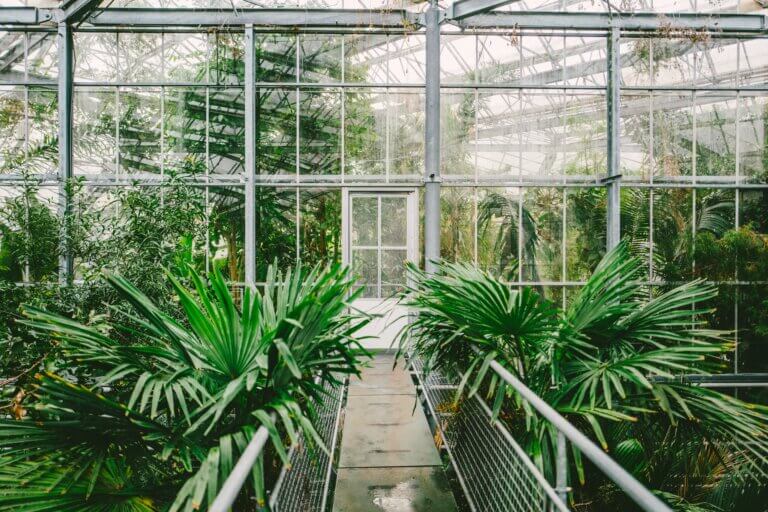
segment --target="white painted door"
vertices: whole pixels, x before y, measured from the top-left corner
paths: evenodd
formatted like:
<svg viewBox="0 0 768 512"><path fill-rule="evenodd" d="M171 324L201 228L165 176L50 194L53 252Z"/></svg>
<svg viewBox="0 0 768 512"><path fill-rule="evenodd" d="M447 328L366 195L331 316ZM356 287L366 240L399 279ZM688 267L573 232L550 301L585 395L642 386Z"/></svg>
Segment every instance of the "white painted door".
<svg viewBox="0 0 768 512"><path fill-rule="evenodd" d="M343 190L342 235L344 263L351 265L353 272L359 277L359 284L364 290L361 296L353 304L354 308L378 315L359 335L372 338L363 341L365 348L380 349L393 347L396 335L407 320L407 309L397 304L396 295L406 285L405 261L416 261L418 253L418 216L415 190Z"/></svg>

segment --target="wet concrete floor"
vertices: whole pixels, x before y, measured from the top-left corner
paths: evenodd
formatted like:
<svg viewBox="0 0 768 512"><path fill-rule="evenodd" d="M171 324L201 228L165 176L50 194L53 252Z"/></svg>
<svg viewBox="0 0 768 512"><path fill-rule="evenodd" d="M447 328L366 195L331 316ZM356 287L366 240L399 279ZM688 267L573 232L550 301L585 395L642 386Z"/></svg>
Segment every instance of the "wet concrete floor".
<svg viewBox="0 0 768 512"><path fill-rule="evenodd" d="M334 500L333 512L456 512L456 506L426 419L420 404L416 403L416 390L407 372L400 365L392 371L392 356L382 354L375 357L368 368L364 369L361 379L354 378L350 383L341 444L339 465Z"/></svg>

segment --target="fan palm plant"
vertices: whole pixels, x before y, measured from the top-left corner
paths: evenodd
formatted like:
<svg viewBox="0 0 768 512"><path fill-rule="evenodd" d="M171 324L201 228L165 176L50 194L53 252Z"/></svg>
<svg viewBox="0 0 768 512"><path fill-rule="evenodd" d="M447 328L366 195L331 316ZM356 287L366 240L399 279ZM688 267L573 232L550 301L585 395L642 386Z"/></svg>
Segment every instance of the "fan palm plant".
<svg viewBox="0 0 768 512"><path fill-rule="evenodd" d="M110 511L201 510L211 503L242 451L261 424L269 429L275 452L286 459L283 437L295 441L300 434L318 449L325 449L312 424L315 404L323 402L323 385L356 372L363 351L353 335L368 319L345 313L354 281L344 267L300 269L282 275L271 269L263 293L246 288L239 306L218 271L207 282L189 267L190 288L168 275L185 315L182 322L176 321L124 278L107 274L105 279L131 306L131 325L85 325L40 309L27 308L25 314L30 328L53 335L76 371L77 379L50 374L40 375L20 420L0 420L0 510L29 511ZM265 502L263 463L257 464L239 499L239 510L261 510ZM136 341L132 345L118 341L126 336Z"/></svg>
<svg viewBox="0 0 768 512"><path fill-rule="evenodd" d="M652 299L639 280L644 271L642 263L631 255L628 244L622 244L602 258L593 275L565 309L557 308L528 286L516 290L470 265L442 264L435 276L410 268L415 285L405 293L404 301L420 313L400 339L400 351L412 350L423 358L428 371L440 369L462 374L457 398L486 390L495 414L514 419L510 424L536 463L552 476L557 432L551 425L537 416L534 410L488 368L492 360L498 361L565 417L591 435L641 480L688 503L713 502L719 506L729 503L720 485L731 488L759 487L765 479L768 456L768 416L766 408L744 403L723 393L673 380L678 374L715 372L723 367L723 356L734 348L726 332L708 329L700 319L711 311L704 305L716 295L716 288L702 281L687 283ZM606 483L590 472L589 486L579 490L599 510L618 509L621 498L597 489ZM572 470L584 484L589 467L574 449ZM695 480L689 472L697 463L707 476Z"/></svg>

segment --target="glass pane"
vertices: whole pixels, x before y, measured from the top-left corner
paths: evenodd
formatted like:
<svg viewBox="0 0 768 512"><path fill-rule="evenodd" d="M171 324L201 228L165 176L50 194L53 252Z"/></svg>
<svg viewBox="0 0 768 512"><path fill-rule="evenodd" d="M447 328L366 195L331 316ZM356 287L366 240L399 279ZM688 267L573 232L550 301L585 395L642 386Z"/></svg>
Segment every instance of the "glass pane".
<svg viewBox="0 0 768 512"><path fill-rule="evenodd" d="M566 280L573 281L584 281L588 279L605 253L606 243L605 235L607 214L606 209L607 200L605 188L579 188L567 189L567 234L566 246L567 250L566 272Z"/></svg>
<svg viewBox="0 0 768 512"><path fill-rule="evenodd" d="M523 280L528 281L561 281L563 264L562 253L563 191L555 188L530 188L525 190L524 215L532 220L523 224L523 245L524 249L523 262Z"/></svg>
<svg viewBox="0 0 768 512"><path fill-rule="evenodd" d="M301 174L327 175L340 173L341 155L341 94L338 90L326 89L320 90L305 90L300 93L301 100L300 109L300 150L299 169Z"/></svg>
<svg viewBox="0 0 768 512"><path fill-rule="evenodd" d="M255 41L255 73L257 82L296 82L296 36L276 34L257 34Z"/></svg>
<svg viewBox="0 0 768 512"><path fill-rule="evenodd" d="M209 172L219 174L238 174L244 172L245 144L245 97L243 88L209 89L208 135L209 157ZM200 116L200 112L192 112L188 115Z"/></svg>
<svg viewBox="0 0 768 512"><path fill-rule="evenodd" d="M387 36L383 34L354 34L346 36L344 50L345 70L344 81L348 83L352 82L375 83L387 83Z"/></svg>
<svg viewBox="0 0 768 512"><path fill-rule="evenodd" d="M394 35L390 37L389 46L388 82L393 84L414 83L424 83L425 79L426 58L425 57L425 37L420 35L406 34L404 35Z"/></svg>
<svg viewBox="0 0 768 512"><path fill-rule="evenodd" d="M520 139L523 180L535 180L541 177L555 176L562 173L564 152L565 148L564 139L566 107L565 103L566 97L563 92L552 90L528 90L522 92L520 108L521 112L520 121L516 127L521 132Z"/></svg>
<svg viewBox="0 0 768 512"><path fill-rule="evenodd" d="M256 92L257 118L258 127L256 152L257 172L261 174L296 175L296 95L294 91L277 89L257 88Z"/></svg>
<svg viewBox="0 0 768 512"><path fill-rule="evenodd" d="M498 176L508 179L519 179L521 164L521 154L520 147L522 128L525 122L521 119L520 102L520 92L512 90L496 90L480 93L478 98L477 111L477 141L475 148L479 176L494 177Z"/></svg>
<svg viewBox="0 0 768 512"><path fill-rule="evenodd" d="M382 250L381 259L381 297L389 297L401 290L402 291L406 282L405 271L405 262L407 258L407 250Z"/></svg>
<svg viewBox="0 0 768 512"><path fill-rule="evenodd" d="M606 47L607 41L605 37L581 37L566 37L564 53L564 72L567 85L579 86L604 86L607 80L606 67Z"/></svg>
<svg viewBox="0 0 768 512"><path fill-rule="evenodd" d="M523 61L521 82L525 84L538 85L549 85L562 84L564 80L564 38L561 34L542 33L522 36L522 57Z"/></svg>
<svg viewBox="0 0 768 512"><path fill-rule="evenodd" d="M441 217L441 257L450 262L473 262L474 256L474 189L462 187L444 187L440 193Z"/></svg>
<svg viewBox="0 0 768 512"><path fill-rule="evenodd" d="M735 191L731 189L697 189L695 194L696 200L696 237L694 244L696 277L700 277L717 282L727 282L735 280L737 263L733 248L735 233Z"/></svg>
<svg viewBox="0 0 768 512"><path fill-rule="evenodd" d="M378 249L354 249L352 252L352 271L358 278L358 284L364 288L362 298L373 298L378 297Z"/></svg>
<svg viewBox="0 0 768 512"><path fill-rule="evenodd" d="M49 88L30 87L28 91L28 152L33 154L41 150L53 150L58 134L58 103L57 92ZM58 160L58 147L54 153L46 157L46 162L36 172L55 172Z"/></svg>
<svg viewBox="0 0 768 512"><path fill-rule="evenodd" d="M341 61L342 35L307 34L300 36L301 51L300 74L300 81L304 83L309 82L327 83L341 81Z"/></svg>
<svg viewBox="0 0 768 512"><path fill-rule="evenodd" d="M481 83L518 83L520 79L520 37L516 34L507 34L505 35L483 35L477 36L477 57L478 61L477 80Z"/></svg>
<svg viewBox="0 0 768 512"><path fill-rule="evenodd" d="M121 170L128 174L141 174L146 173L159 174L160 138L161 118L160 91L156 89L120 89L119 94L119 153Z"/></svg>
<svg viewBox="0 0 768 512"><path fill-rule="evenodd" d="M58 75L58 66L57 37L55 33L27 33L28 43L27 72L29 77L53 79Z"/></svg>
<svg viewBox="0 0 768 512"><path fill-rule="evenodd" d="M374 197L354 196L352 202L351 242L353 246L378 246L378 198Z"/></svg>
<svg viewBox="0 0 768 512"><path fill-rule="evenodd" d="M163 69L161 35L156 33L129 33L123 32L118 35L118 54L119 76L122 81L129 82L163 82L162 72Z"/></svg>
<svg viewBox="0 0 768 512"><path fill-rule="evenodd" d="M381 245L391 247L396 246L405 247L407 244L407 199L404 197L392 197L382 196L381 201Z"/></svg>
<svg viewBox="0 0 768 512"><path fill-rule="evenodd" d="M17 161L23 160L25 151L25 93L23 89L7 87L2 87L0 91L0 110L3 116L0 125L0 164L3 173L19 172Z"/></svg>
<svg viewBox="0 0 768 512"><path fill-rule="evenodd" d="M476 135L476 104L474 90L461 92L442 93L440 101L441 107L441 169L443 174L450 175L475 176L475 160L473 148Z"/></svg>
<svg viewBox="0 0 768 512"><path fill-rule="evenodd" d="M164 45L164 63L167 82L206 82L208 77L207 66L209 54L208 43L208 35L203 33L164 33L163 37Z"/></svg>
<svg viewBox="0 0 768 512"><path fill-rule="evenodd" d="M696 130L696 176L718 177L735 175L737 146L736 139L737 100L735 94L727 96L720 94L715 95L709 92L696 93L695 100Z"/></svg>
<svg viewBox="0 0 768 512"><path fill-rule="evenodd" d="M419 176L423 173L424 143L423 123L424 117L424 93L390 91L388 98L389 125L390 169L390 174L399 175L415 175Z"/></svg>
<svg viewBox="0 0 768 512"><path fill-rule="evenodd" d="M189 174L204 174L206 170L206 90L201 88L195 89L185 89L167 88L164 95L164 163L166 172Z"/></svg>
<svg viewBox="0 0 768 512"><path fill-rule="evenodd" d="M209 222L208 229L210 266L217 266L229 280L236 282L244 282L244 264L245 260L244 247L245 228L244 219L245 214L244 203L245 198L243 189L238 187L216 187L210 189L208 201L209 205Z"/></svg>
<svg viewBox="0 0 768 512"><path fill-rule="evenodd" d="M606 102L604 94L590 91L583 91L576 93L570 93L567 98L565 113L566 117L563 138L563 147L564 151L561 174L571 178L579 177L588 178L607 173L606 156L607 152L606 113Z"/></svg>
<svg viewBox="0 0 768 512"><path fill-rule="evenodd" d="M300 191L300 216L301 262L306 265L313 265L319 262L340 262L341 248L341 192L337 190L322 190L310 189Z"/></svg>
<svg viewBox="0 0 768 512"><path fill-rule="evenodd" d="M88 33L75 31L73 35L74 59L74 81L83 81L111 82L117 80L118 63L117 40L117 33Z"/></svg>
<svg viewBox="0 0 768 512"><path fill-rule="evenodd" d="M114 173L116 161L116 142L115 137L116 115L116 94L113 89L76 89L74 94L73 115L73 139L77 148L73 156L74 170L76 174L91 174Z"/></svg>
<svg viewBox="0 0 768 512"><path fill-rule="evenodd" d="M750 182L763 183L768 183L768 95L762 94L745 94L740 98L739 123L739 158L740 174L749 178Z"/></svg>
<svg viewBox="0 0 768 512"><path fill-rule="evenodd" d="M764 327L768 321L765 306L768 301L768 286L761 284L739 286L738 326L740 331L737 348L739 352L738 372L768 372L768 334Z"/></svg>
<svg viewBox="0 0 768 512"><path fill-rule="evenodd" d="M517 263L518 253L520 202L521 189L515 188L483 188L478 190L477 220L478 254L478 266L483 269L506 281L518 281L518 270L513 271Z"/></svg>
<svg viewBox="0 0 768 512"><path fill-rule="evenodd" d="M378 91L364 91L359 92L351 90L345 94L345 176L376 175L384 175L386 166L386 118L387 114L385 93Z"/></svg>
<svg viewBox="0 0 768 512"><path fill-rule="evenodd" d="M657 189L653 191L653 241L652 246L653 256L654 278L668 282L681 282L691 278L693 261L692 246L693 235L692 216L692 189L673 188L671 189Z"/></svg>
<svg viewBox="0 0 768 512"><path fill-rule="evenodd" d="M653 39L647 38L634 38L626 37L622 39L620 46L623 60L621 70L621 78L623 86L638 86L651 85L651 75L650 54L652 50Z"/></svg>
<svg viewBox="0 0 768 512"><path fill-rule="evenodd" d="M214 59L210 66L211 80L219 84L230 85L244 84L245 65L244 34L240 33L217 32L215 35L211 36L210 44L214 45L214 49L213 53Z"/></svg>
<svg viewBox="0 0 768 512"><path fill-rule="evenodd" d="M646 94L621 94L620 144L621 164L621 174L628 179L647 181L650 177L651 171L651 153L650 124L651 103L650 96Z"/></svg>
<svg viewBox="0 0 768 512"><path fill-rule="evenodd" d="M681 176L692 176L693 121L692 116L692 96L688 93L661 93L657 92L652 95L653 121L653 157L655 170L653 175L671 180Z"/></svg>
<svg viewBox="0 0 768 512"><path fill-rule="evenodd" d="M297 199L295 190L267 187L256 187L256 261L257 281L263 281L266 277L267 266L276 263L279 269L284 270L295 265L297 257L297 238L296 217Z"/></svg>
<svg viewBox="0 0 768 512"><path fill-rule="evenodd" d="M441 38L440 61L441 83L456 83L467 84L475 82L476 54L476 37L473 35L446 35Z"/></svg>
<svg viewBox="0 0 768 512"><path fill-rule="evenodd" d="M645 268L649 270L650 246L650 225L651 203L651 190L647 188L639 188L621 187L621 238L627 240L633 255L641 259Z"/></svg>

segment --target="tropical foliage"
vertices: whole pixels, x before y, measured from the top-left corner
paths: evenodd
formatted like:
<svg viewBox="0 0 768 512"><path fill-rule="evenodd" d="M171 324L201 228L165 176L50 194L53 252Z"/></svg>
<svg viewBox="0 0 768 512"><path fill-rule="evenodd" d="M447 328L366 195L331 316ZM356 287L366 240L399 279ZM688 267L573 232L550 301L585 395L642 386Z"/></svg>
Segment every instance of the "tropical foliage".
<svg viewBox="0 0 768 512"><path fill-rule="evenodd" d="M443 263L435 276L410 268L415 283L403 300L418 311L418 317L401 337L401 351L409 347L425 360L426 369L458 372L462 377L456 400L482 392L492 403L493 412L508 421L535 462L552 476L556 430L489 369L490 361L498 361L559 412L583 430L649 487L676 497L680 508L700 506L705 510L745 510L759 501L768 467L768 410L710 389L684 384L673 379L678 374L716 372L724 367L723 356L732 350L731 333L708 328L703 318L713 312L707 304L718 295L715 287L697 279L652 298L640 282L644 267L625 242L604 257L587 282L564 310L551 303L530 287L514 289L471 265ZM583 510L618 510L627 505L620 492L607 492L608 482L573 450L571 482L579 482L573 504Z"/></svg>
<svg viewBox="0 0 768 512"><path fill-rule="evenodd" d="M16 419L0 420L0 510L29 511L113 511L200 510L210 503L260 424L268 428L276 454L286 460L285 443L302 435L317 449L325 449L312 424L325 382L337 383L345 375L355 373L364 353L353 335L368 319L346 314L353 283L347 270L338 266L295 269L283 275L271 269L263 293L246 287L239 301L218 271L207 281L187 265L184 273L191 286L183 285L180 277L168 276L184 315L178 321L120 275L106 273L105 280L131 307L119 314L131 321L81 323L36 307L25 308L25 323L35 331L52 336L59 343L70 368L59 373L42 373L15 405ZM238 510L258 510L266 503L263 461L256 465L239 499Z"/></svg>

